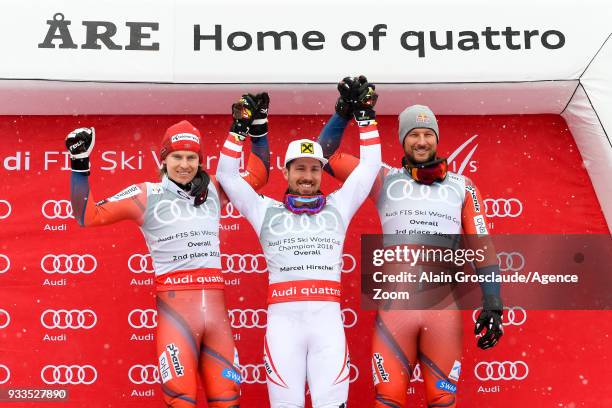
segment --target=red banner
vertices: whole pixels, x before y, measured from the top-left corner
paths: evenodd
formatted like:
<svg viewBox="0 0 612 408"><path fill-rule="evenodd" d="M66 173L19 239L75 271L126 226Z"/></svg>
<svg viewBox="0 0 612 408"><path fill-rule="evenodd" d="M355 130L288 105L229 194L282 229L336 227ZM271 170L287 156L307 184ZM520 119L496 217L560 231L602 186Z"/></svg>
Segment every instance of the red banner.
<svg viewBox="0 0 612 408"><path fill-rule="evenodd" d="M75 127L95 126L97 138L92 157L91 187L96 201L111 196L132 183L158 180L157 149L165 128L179 120L188 119L203 132L206 167L213 173L231 119L225 116L114 116L4 117L0 125L0 173L3 181L0 196L0 389L43 388L67 388L68 400L44 405L65 407L96 406L128 407L163 406L155 363L154 337L156 321L152 264L137 225L127 222L99 228L80 228L72 216L69 200L69 161L63 145L64 136ZM609 233L574 140L559 115L533 116L448 116L440 118L440 155L453 157L450 169L470 177L482 192L492 233ZM472 312L465 312L463 369L458 388L458 405L490 407L541 406L570 408L612 406L606 360L612 324L607 311L529 311L518 305L508 305L505 335L498 346L485 352L475 347ZM262 355L266 319L267 267L253 229L230 205L223 211L221 245L228 308L242 367L242 407L268 406ZM350 407L369 407L374 399L369 350L374 314L359 310L360 233L380 233L378 216L372 203L367 201L352 220L344 250L342 308L351 357ZM326 118L314 116L283 116L270 118L271 178L263 193L279 199L287 186L279 170L288 141L301 137L316 138ZM379 118L384 162L397 167L402 153L397 141L396 117ZM409 390L411 406L424 406L422 381L417 370ZM358 153L358 132L353 125L346 131L342 150ZM324 192L332 192L339 184L326 175L323 182ZM34 405L25 400L10 406Z"/></svg>

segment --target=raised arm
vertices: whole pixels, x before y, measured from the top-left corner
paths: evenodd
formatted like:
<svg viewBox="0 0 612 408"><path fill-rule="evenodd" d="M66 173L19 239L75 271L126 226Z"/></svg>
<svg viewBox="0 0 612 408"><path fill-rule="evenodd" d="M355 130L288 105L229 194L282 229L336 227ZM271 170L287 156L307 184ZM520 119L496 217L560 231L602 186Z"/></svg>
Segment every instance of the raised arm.
<svg viewBox="0 0 612 408"><path fill-rule="evenodd" d="M254 155L253 163L260 162L255 166L266 165L265 179L267 182L269 163L269 148L267 138L267 120L268 98L266 93L257 95L244 95L242 99L233 106L233 112L234 122L221 151L216 177L221 187L231 202L249 221L255 230L259 234L265 213L265 199L260 195L256 193L253 181L258 179L253 176L252 169L248 167L246 172L242 176L239 171L240 163L244 142L247 136L251 136L253 146L249 166L251 163L251 159ZM262 110L262 104L265 104L265 123L262 119L252 115L256 109ZM265 153L267 160L259 156Z"/></svg>
<svg viewBox="0 0 612 408"><path fill-rule="evenodd" d="M269 176L270 154L268 138L268 118L269 98L267 92L255 95L244 95L251 99L253 104L257 104L253 108L252 117L252 121L248 129L248 133L251 137L251 150L245 171L240 175L253 189L258 190L263 187L267 183ZM217 177L213 177L212 181L217 184L216 186L220 192L221 203L223 207L227 204L228 198L225 192L218 182Z"/></svg>
<svg viewBox="0 0 612 408"><path fill-rule="evenodd" d="M340 189L333 194L347 226L350 222L351 218L367 197L371 190L374 182L381 168L381 155L380 140L375 119L375 113L372 106L364 105L360 106L354 113L359 128L360 138L360 159L359 163L350 174ZM374 92L373 87L370 92Z"/></svg>
<svg viewBox="0 0 612 408"><path fill-rule="evenodd" d="M79 128L70 133L66 138L66 145L70 153L72 170L71 179L71 202L74 216L80 226L96 226L109 224L123 220L130 219L142 224L143 216L146 203L147 192L145 184L133 185L112 197L96 204L89 185L90 164L89 158L95 142L95 128Z"/></svg>
<svg viewBox="0 0 612 408"><path fill-rule="evenodd" d="M248 159L245 172L240 173L240 177L250 186L255 190L262 188L267 182L269 177L270 153L267 131L263 136L251 136L251 152ZM218 176L213 176L211 180L216 186L220 192L220 196L222 207L227 204L228 198L223 186L219 183ZM240 154L237 161L240 163ZM240 151L242 155L242 145ZM226 148L224 144L223 150Z"/></svg>
<svg viewBox="0 0 612 408"><path fill-rule="evenodd" d="M329 160L324 169L331 175L337 179L344 182L355 169L359 163L359 158L347 153L339 152L338 150L340 146L343 134L349 122L353 115L354 107L358 103L360 98L368 102L367 90L369 86L374 87L374 85L367 82L367 80L363 75L358 78L353 78L347 77L338 83L338 88L340 95L335 106L336 112L330 119L324 127L319 136L318 141L322 147L325 158ZM382 166L370 192L370 198L376 201L381 188L386 169Z"/></svg>

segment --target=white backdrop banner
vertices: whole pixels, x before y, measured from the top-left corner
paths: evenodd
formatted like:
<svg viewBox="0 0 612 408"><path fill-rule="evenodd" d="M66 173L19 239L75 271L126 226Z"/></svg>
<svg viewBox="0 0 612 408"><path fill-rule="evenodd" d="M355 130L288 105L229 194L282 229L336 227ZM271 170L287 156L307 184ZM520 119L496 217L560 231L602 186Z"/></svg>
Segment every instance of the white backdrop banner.
<svg viewBox="0 0 612 408"><path fill-rule="evenodd" d="M460 2L437 0L425 3L385 0L374 2L361 0L330 2L326 0L291 1L265 0L255 3L243 0L207 2L192 0L134 0L127 2L116 0L84 1L80 0L46 1L5 1L1 6L5 20L0 30L3 41L0 48L4 57L0 77L7 79L39 79L134 82L213 83L302 83L335 82L347 72L366 72L379 83L534 81L578 79L610 32L611 4L603 1L515 1L502 3L479 0Z"/></svg>

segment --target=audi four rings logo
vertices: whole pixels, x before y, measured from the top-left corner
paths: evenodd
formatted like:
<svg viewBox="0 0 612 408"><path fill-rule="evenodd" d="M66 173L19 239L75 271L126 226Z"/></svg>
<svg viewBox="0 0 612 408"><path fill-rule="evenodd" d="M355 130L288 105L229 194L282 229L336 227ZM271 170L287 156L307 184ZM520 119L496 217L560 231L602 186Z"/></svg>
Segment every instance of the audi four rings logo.
<svg viewBox="0 0 612 408"><path fill-rule="evenodd" d="M519 306L515 306L513 307L503 307L506 311L506 321L501 324L506 325L512 325L519 326L525 323L527 318L527 314L525 309Z"/></svg>
<svg viewBox="0 0 612 408"><path fill-rule="evenodd" d="M517 217L522 214L523 208L523 204L517 198L503 199L504 198L494 199L488 198L484 200L484 204L486 208L486 213L487 217L509 217L513 218Z"/></svg>
<svg viewBox="0 0 612 408"><path fill-rule="evenodd" d="M194 207L189 201L178 199L169 200L165 199L160 201L154 206L153 214L156 220L163 224L170 224L177 221L188 221L196 219L213 219L217 217L219 213L217 205L214 200L208 200L198 207Z"/></svg>
<svg viewBox="0 0 612 408"><path fill-rule="evenodd" d="M154 269L151 254L134 254L129 257L128 262L128 269L133 273L154 273Z"/></svg>
<svg viewBox="0 0 612 408"><path fill-rule="evenodd" d="M56 273L63 274L70 273L74 274L78 273L89 274L95 271L97 264L97 260L93 255L87 254L82 255L76 254L66 255L68 254L47 254L42 259L40 264L41 268L44 272L49 274Z"/></svg>
<svg viewBox="0 0 612 408"><path fill-rule="evenodd" d="M267 272L267 265L264 254L221 254L222 270L226 273L263 273ZM344 273L349 273L355 270L356 266L356 258L350 254L343 254L342 259L341 271ZM132 264L134 271L131 266L129 269L136 273L142 271L135 267L137 265L142 267L144 261L136 257Z"/></svg>
<svg viewBox="0 0 612 408"><path fill-rule="evenodd" d="M67 200L48 200L43 203L41 210L44 217L48 219L63 219L74 218L73 213L71 202Z"/></svg>
<svg viewBox="0 0 612 408"><path fill-rule="evenodd" d="M91 329L97 324L97 317L94 311L89 309L81 310L74 309L70 310L61 309L57 310L47 309L41 314L40 319L42 326L48 329Z"/></svg>
<svg viewBox="0 0 612 408"><path fill-rule="evenodd" d="M137 365L132 366L129 370L128 375L129 380L134 384L154 384L159 383L160 379L159 372L157 366L152 364L144 365Z"/></svg>
<svg viewBox="0 0 612 408"><path fill-rule="evenodd" d="M512 272L517 272L523 269L525 265L525 259L523 255L519 252L498 252L497 255L498 263L500 267L500 271L503 272L511 271Z"/></svg>
<svg viewBox="0 0 612 408"><path fill-rule="evenodd" d="M266 372L264 364L246 364L240 366L241 376L241 382L248 384L266 384Z"/></svg>
<svg viewBox="0 0 612 408"><path fill-rule="evenodd" d="M0 273L4 273L9 270L10 266L10 261L9 257L3 254L0 254Z"/></svg>
<svg viewBox="0 0 612 408"><path fill-rule="evenodd" d="M54 384L66 385L68 384L75 385L79 384L88 385L93 384L97 379L97 372L96 368L90 365L47 365L41 369L41 378L44 383L49 385Z"/></svg>
<svg viewBox="0 0 612 408"><path fill-rule="evenodd" d="M486 362L483 361L478 363L475 367L474 371L476 378L482 381L516 380L523 380L528 376L529 370L528 365L522 361L506 361L500 362L496 361Z"/></svg>
<svg viewBox="0 0 612 408"><path fill-rule="evenodd" d="M327 230L337 230L340 225L336 215L329 211L324 210L317 214L309 217L302 217L286 212L280 212L271 217L268 224L268 228L271 234L278 236L283 236L289 233L299 234L307 232L315 234Z"/></svg>
<svg viewBox="0 0 612 408"><path fill-rule="evenodd" d="M7 327L10 323L11 319L10 315L7 310L1 309L0 310L0 329L3 329Z"/></svg>
<svg viewBox="0 0 612 408"><path fill-rule="evenodd" d="M4 219L9 217L12 211L11 203L6 200L0 200L0 219Z"/></svg>
<svg viewBox="0 0 612 408"><path fill-rule="evenodd" d="M222 213L221 217L222 219L231 218L235 219L243 217L241 213L240 214L236 208L235 208L231 202L228 202L224 208L224 210Z"/></svg>
<svg viewBox="0 0 612 408"><path fill-rule="evenodd" d="M267 266L264 254L221 254L222 269L224 272L241 273L265 273L267 270Z"/></svg>
<svg viewBox="0 0 612 408"><path fill-rule="evenodd" d="M448 185L438 184L433 189L430 185L419 184L411 180L397 179L389 184L386 191L387 197L393 201L398 201L406 199L421 200L426 200L436 202L443 202L452 205L457 205L462 204L463 198L456 189Z"/></svg>
<svg viewBox="0 0 612 408"><path fill-rule="evenodd" d="M139 329L144 328L151 329L157 327L157 311L153 309L133 309L128 315L128 322L131 327Z"/></svg>
<svg viewBox="0 0 612 408"><path fill-rule="evenodd" d="M0 364L0 384L3 384L9 381L11 374L10 370L6 365Z"/></svg>
<svg viewBox="0 0 612 408"><path fill-rule="evenodd" d="M267 324L267 310L263 309L229 309L228 314L230 319L230 323L232 328L265 328Z"/></svg>
<svg viewBox="0 0 612 408"><path fill-rule="evenodd" d="M525 323L527 318L527 313L525 309L519 306L515 306L511 307L504 307L505 312L505 320L501 323L505 326L511 326L509 325L519 326ZM472 317L474 322L476 322L478 312L483 308L480 308L473 311Z"/></svg>

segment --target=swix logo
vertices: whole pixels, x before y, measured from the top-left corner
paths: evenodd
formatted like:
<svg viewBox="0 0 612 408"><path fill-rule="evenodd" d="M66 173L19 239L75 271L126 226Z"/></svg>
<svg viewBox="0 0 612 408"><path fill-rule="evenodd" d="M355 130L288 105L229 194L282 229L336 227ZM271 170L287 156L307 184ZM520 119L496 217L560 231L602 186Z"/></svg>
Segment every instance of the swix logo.
<svg viewBox="0 0 612 408"><path fill-rule="evenodd" d="M458 174L463 174L463 173L469 165L468 172L473 173L477 171L477 161L471 159L475 152L479 144L475 144L463 159L459 165L455 160L460 153L478 137L478 135L474 135L462 144L453 152L449 155L447 160L450 170Z"/></svg>

